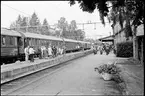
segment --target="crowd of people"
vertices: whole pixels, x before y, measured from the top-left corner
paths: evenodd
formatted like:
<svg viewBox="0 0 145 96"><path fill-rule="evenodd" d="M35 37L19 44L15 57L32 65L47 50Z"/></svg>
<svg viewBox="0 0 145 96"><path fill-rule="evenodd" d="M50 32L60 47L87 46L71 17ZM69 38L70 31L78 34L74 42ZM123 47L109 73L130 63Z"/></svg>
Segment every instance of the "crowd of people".
<svg viewBox="0 0 145 96"><path fill-rule="evenodd" d="M47 58L48 57L53 58L59 55L65 54L65 47L61 48L57 47L58 46L53 46L49 45L47 49L45 46L40 46L38 49L38 53L39 59ZM24 50L25 56L25 61L31 60L30 61L30 62L34 62L34 58L36 50L33 50L35 49L31 46L27 46Z"/></svg>
<svg viewBox="0 0 145 96"><path fill-rule="evenodd" d="M107 56L111 51L114 51L114 48L112 43L111 45L106 43L105 44L95 45L93 47L93 53L96 54L97 54L99 51L101 55L105 52Z"/></svg>
<svg viewBox="0 0 145 96"><path fill-rule="evenodd" d="M38 49L38 53L39 59L43 59L48 57L53 58L58 56L59 55L65 54L65 46L62 47L62 48L55 46L53 46L49 45L47 49L45 46L40 46ZM93 53L96 54L99 52L101 55L105 52L107 56L111 51L114 51L114 48L112 44L110 45L106 43L107 44L103 44L97 45L92 46L93 50ZM25 57L25 61L31 60L30 61L30 62L34 62L34 60L35 52L36 52L32 46L28 46L24 49Z"/></svg>

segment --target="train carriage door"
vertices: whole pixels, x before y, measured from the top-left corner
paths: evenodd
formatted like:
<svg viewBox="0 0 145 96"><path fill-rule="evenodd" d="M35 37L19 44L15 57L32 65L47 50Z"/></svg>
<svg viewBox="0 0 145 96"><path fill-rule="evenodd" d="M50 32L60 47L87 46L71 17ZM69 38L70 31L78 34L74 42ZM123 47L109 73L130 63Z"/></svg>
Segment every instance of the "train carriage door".
<svg viewBox="0 0 145 96"><path fill-rule="evenodd" d="M18 51L19 55L25 52L23 50L24 48L24 38L18 37L17 41L18 43Z"/></svg>
<svg viewBox="0 0 145 96"><path fill-rule="evenodd" d="M24 40L24 48L28 46L29 44L28 43L28 39L26 37Z"/></svg>

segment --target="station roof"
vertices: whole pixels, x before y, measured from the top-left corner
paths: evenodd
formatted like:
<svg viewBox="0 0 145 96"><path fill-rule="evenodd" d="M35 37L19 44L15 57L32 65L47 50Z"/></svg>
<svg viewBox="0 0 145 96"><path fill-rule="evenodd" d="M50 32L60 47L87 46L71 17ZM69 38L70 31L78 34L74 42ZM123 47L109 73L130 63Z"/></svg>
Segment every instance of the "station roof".
<svg viewBox="0 0 145 96"><path fill-rule="evenodd" d="M113 41L114 39L113 35L105 37L98 39L101 41Z"/></svg>

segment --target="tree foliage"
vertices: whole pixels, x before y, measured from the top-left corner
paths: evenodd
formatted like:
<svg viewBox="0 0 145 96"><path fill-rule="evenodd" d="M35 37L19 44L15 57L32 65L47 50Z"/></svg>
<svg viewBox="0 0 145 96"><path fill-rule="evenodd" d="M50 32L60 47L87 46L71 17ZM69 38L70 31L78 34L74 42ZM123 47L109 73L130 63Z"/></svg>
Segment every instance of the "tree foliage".
<svg viewBox="0 0 145 96"><path fill-rule="evenodd" d="M16 22L12 22L10 25L10 29L12 29L16 30Z"/></svg>
<svg viewBox="0 0 145 96"><path fill-rule="evenodd" d="M77 29L77 25L75 20L72 20L70 23L70 30L72 31Z"/></svg>
<svg viewBox="0 0 145 96"><path fill-rule="evenodd" d="M24 32L29 31L26 29L28 28L24 26L28 26L28 21L27 23L28 18L27 17L23 17L22 20L20 27L21 25L21 28L20 28L22 32Z"/></svg>
<svg viewBox="0 0 145 96"><path fill-rule="evenodd" d="M42 33L40 32L41 30L40 24L41 26L41 24L38 17L36 13L34 12L31 17L29 22L30 26L29 28L29 32Z"/></svg>
<svg viewBox="0 0 145 96"><path fill-rule="evenodd" d="M30 32L37 33L45 35L49 35L53 36L62 37L70 39L79 40L84 40L85 36L85 32L79 29L77 29L77 24L75 20L72 20L70 23L70 25L65 18L66 17L61 17L57 24L55 24L56 28L50 28L50 27L46 18L43 21L42 26L39 19L36 13L34 12L30 18L31 19L27 19L30 17L24 17L20 15L18 16L17 20L10 25L10 28L14 28L13 29L18 31L18 30L22 32L26 32L26 31Z"/></svg>
<svg viewBox="0 0 145 96"><path fill-rule="evenodd" d="M83 0L77 0L80 5L80 8L84 11L88 11L86 12L92 13L96 8L98 9L100 14L100 18L103 24L105 24L104 19L105 16L108 16L108 11L109 13L108 9L111 8L107 5L108 3L106 2L111 2L112 4L113 10L111 11L114 11L114 14L116 10L117 14L120 14L119 17L120 15L119 19L123 18L121 17L123 12L126 12L126 17L127 19L131 19L133 22L132 24L135 26L139 26L142 22L144 25L144 0L89 0L91 1ZM70 5L74 5L75 4L75 0L70 0ZM120 23L122 27L122 23L120 19Z"/></svg>
<svg viewBox="0 0 145 96"><path fill-rule="evenodd" d="M22 22L22 18L19 14L17 21L16 19L16 26L20 28Z"/></svg>
<svg viewBox="0 0 145 96"><path fill-rule="evenodd" d="M43 22L41 33L42 34L46 35L50 35L49 30L50 27L48 23L46 17Z"/></svg>
<svg viewBox="0 0 145 96"><path fill-rule="evenodd" d="M59 31L61 32L56 31L58 35L59 34L62 34L60 36L65 38L77 40L84 40L85 36L85 32L79 29L77 29L77 24L75 20L72 20L69 25L68 23L64 17L61 17L59 21L58 19L58 23L57 26L60 30Z"/></svg>
<svg viewBox="0 0 145 96"><path fill-rule="evenodd" d="M10 24L10 28L15 30L23 32L28 32L26 31L30 32L42 34L48 35L52 35L49 33L49 29L50 27L46 19L44 19L42 26L40 22L40 21L36 13L34 12L30 18L29 20L29 17L24 17L20 15L18 16L17 20L16 20L12 23Z"/></svg>

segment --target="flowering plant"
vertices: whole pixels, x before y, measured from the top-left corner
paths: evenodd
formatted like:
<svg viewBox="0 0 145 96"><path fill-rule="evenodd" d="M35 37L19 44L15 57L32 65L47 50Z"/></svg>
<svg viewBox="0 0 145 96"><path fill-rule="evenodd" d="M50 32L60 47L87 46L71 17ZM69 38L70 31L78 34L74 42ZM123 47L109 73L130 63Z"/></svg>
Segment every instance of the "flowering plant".
<svg viewBox="0 0 145 96"><path fill-rule="evenodd" d="M115 74L119 73L121 71L116 65L112 64L104 64L100 66L95 68L95 71L97 69L100 75L102 73Z"/></svg>

